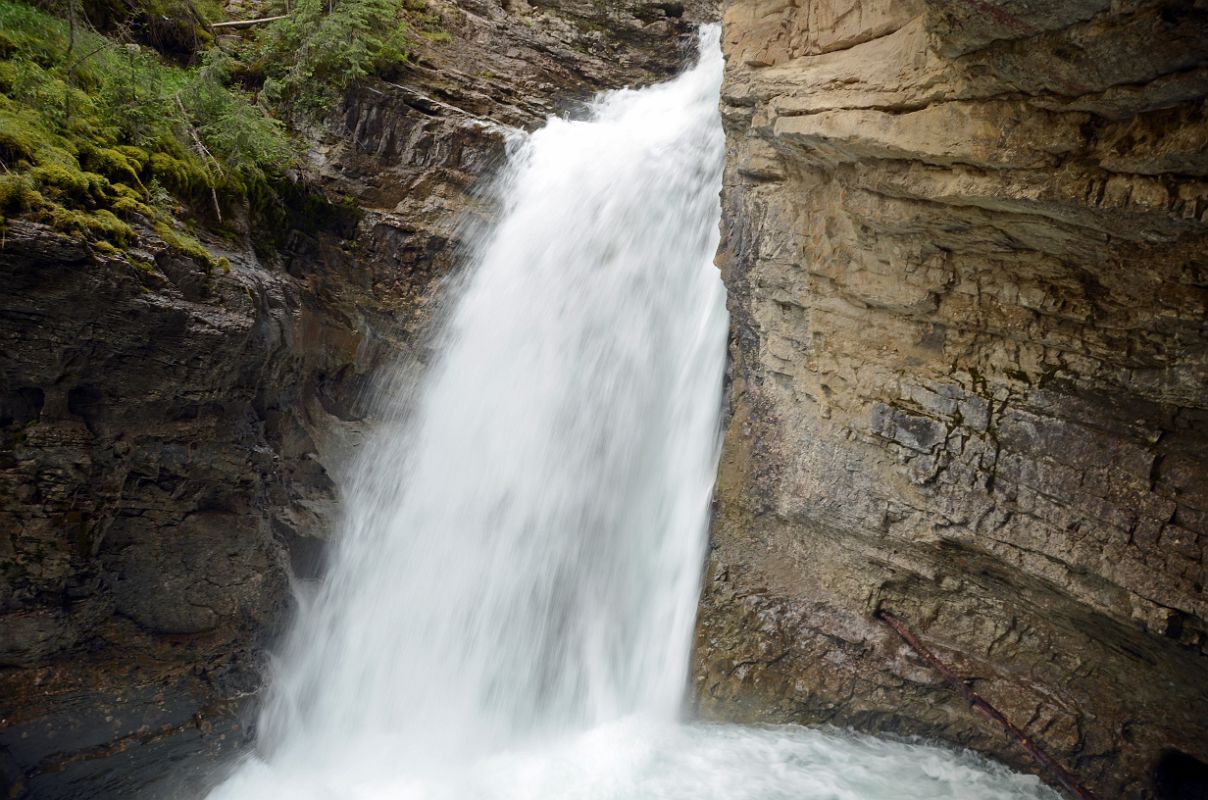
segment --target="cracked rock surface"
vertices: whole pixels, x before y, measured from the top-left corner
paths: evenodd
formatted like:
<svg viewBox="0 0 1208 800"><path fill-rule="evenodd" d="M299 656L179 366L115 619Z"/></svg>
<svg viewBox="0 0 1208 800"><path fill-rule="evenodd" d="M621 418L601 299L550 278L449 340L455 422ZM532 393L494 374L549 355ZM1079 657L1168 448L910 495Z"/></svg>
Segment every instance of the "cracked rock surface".
<svg viewBox="0 0 1208 800"><path fill-rule="evenodd" d="M230 238L200 236L214 255L229 259L229 272L179 256L147 229L127 257L109 257L35 224L12 220L0 244L0 769L0 795L9 798L187 798L201 791L217 760L246 745L270 642L289 616L289 575L312 579L320 568L319 552L335 521L342 467L373 418L367 392L390 362L423 363L427 337L466 229L492 212L481 190L503 158L507 128L535 128L550 112L569 111L599 90L660 79L692 57L692 25L717 13L708 0L660 3L493 0L431 0L424 25L438 24L448 41L415 40L412 66L395 83L375 83L347 96L326 120L304 130L308 151L281 230L257 230L229 208Z"/></svg>
<svg viewBox="0 0 1208 800"><path fill-rule="evenodd" d="M725 6L723 111L728 143L721 264L732 318L729 412L711 550L697 634L695 689L700 712L711 717L849 725L863 730L926 735L990 753L1026 770L1036 767L872 616L877 607L892 611L975 689L1103 797L1161 797L1172 765L1208 761L1208 574L1208 7L1202 3L913 0L730 0Z"/></svg>

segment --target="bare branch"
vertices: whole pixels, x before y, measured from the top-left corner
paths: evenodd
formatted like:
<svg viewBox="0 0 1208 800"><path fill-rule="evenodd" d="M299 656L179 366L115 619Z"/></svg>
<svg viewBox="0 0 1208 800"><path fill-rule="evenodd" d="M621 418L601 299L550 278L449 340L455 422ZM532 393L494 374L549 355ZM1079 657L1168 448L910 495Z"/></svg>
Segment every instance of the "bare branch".
<svg viewBox="0 0 1208 800"><path fill-rule="evenodd" d="M223 171L219 163L204 144L189 118L189 114L180 97L178 92L174 98L183 116L186 125L200 155L207 159L220 176ZM215 187L212 184L210 188L213 205L218 221L222 223L222 216L219 202Z"/></svg>
<svg viewBox="0 0 1208 800"><path fill-rule="evenodd" d="M996 723L1041 766L1071 793L1082 800L1097 800L1096 796L1080 783L1076 777L1046 753L1012 723L999 711L978 695L970 686L948 667L908 629L902 621L885 609L878 609L874 616L895 631L921 658L926 663L942 676L946 682L966 699L971 706Z"/></svg>
<svg viewBox="0 0 1208 800"><path fill-rule="evenodd" d="M213 23L209 24L212 29L227 28L239 28L250 27L259 24L272 22L285 19L290 15L289 14L246 20L236 20Z"/></svg>

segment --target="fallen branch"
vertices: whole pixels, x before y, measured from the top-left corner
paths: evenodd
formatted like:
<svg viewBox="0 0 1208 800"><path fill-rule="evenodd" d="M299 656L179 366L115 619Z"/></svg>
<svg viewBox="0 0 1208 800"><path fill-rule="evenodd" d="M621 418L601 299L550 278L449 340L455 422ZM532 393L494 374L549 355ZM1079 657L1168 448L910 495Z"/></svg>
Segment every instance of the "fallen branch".
<svg viewBox="0 0 1208 800"><path fill-rule="evenodd" d="M210 27L214 29L223 28L239 28L250 27L259 24L273 22L285 19L290 15L280 15L247 20L236 20L211 23Z"/></svg>
<svg viewBox="0 0 1208 800"><path fill-rule="evenodd" d="M209 160L221 178L223 168L202 141L196 129L190 120L190 116L178 92L174 98L199 154ZM222 215L219 201L215 187L211 184L210 189L213 205L218 221L222 223Z"/></svg>
<svg viewBox="0 0 1208 800"><path fill-rule="evenodd" d="M927 664L937 672L975 708L996 723L1040 765L1052 775L1061 785L1082 800L1099 800L1094 794L1079 782L1075 776L1036 745L999 711L982 698L962 679L949 668L916 637L906 627L900 620L888 611L879 608L873 615L894 630Z"/></svg>

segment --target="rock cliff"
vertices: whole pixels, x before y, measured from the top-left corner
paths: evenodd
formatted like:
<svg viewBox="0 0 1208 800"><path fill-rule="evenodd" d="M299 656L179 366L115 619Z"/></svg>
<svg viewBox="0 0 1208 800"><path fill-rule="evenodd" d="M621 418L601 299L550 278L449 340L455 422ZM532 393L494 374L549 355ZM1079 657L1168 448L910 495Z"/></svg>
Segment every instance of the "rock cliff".
<svg viewBox="0 0 1208 800"><path fill-rule="evenodd" d="M491 213L479 191L502 157L507 127L532 128L548 114L604 88L653 80L675 70L691 51L690 27L709 11L707 3L465 1L427 3L424 13L443 35L414 41L414 62L395 83L376 82L350 94L326 121L304 131L310 148L276 230L228 219L234 236L197 235L230 269L212 268L174 252L150 229L125 256L107 256L33 223L11 220L0 249L0 520L0 783L4 797L69 798L191 795L216 758L246 743L266 647L289 614L289 580L313 576L335 511L341 467L368 422L370 377L395 359L425 360L424 341L468 218Z"/></svg>
<svg viewBox="0 0 1208 800"><path fill-rule="evenodd" d="M1203 3L1088 0L1051 4L996 0L730 0L725 7L726 78L722 101L728 141L721 266L728 289L733 332L729 411L713 538L697 636L696 693L701 713L715 717L850 725L865 730L939 737L1035 769L1000 730L978 715L873 614L891 611L982 695L1103 797L1201 797L1208 753L1208 595L1204 594L1208 537L1208 8Z"/></svg>

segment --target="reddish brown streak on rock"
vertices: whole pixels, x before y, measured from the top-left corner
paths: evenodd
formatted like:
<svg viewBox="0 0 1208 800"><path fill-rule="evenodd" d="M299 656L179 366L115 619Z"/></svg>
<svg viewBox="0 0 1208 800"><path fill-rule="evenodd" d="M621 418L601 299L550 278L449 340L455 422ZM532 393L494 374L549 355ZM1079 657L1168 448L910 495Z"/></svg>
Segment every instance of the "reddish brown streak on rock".
<svg viewBox="0 0 1208 800"><path fill-rule="evenodd" d="M1077 778L1035 744L1003 714L977 694L969 685L947 666L907 628L905 624L893 614L879 608L873 615L894 630L924 661L944 678L946 682L966 698L973 707L998 725L1053 777L1065 788L1084 800L1097 800L1096 796L1079 782Z"/></svg>

